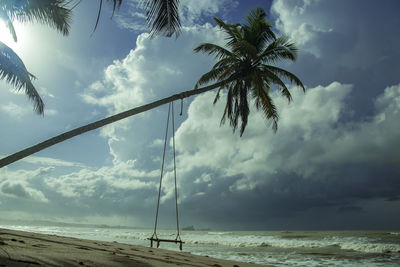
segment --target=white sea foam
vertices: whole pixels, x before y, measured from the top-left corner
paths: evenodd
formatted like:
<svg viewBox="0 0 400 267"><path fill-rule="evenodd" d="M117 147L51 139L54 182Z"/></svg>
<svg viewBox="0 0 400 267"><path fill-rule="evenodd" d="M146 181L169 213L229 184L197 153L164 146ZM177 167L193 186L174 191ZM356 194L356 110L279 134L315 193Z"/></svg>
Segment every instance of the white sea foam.
<svg viewBox="0 0 400 267"><path fill-rule="evenodd" d="M400 251L400 245L396 244L381 244L373 243L369 244L361 243L345 243L340 245L341 249L352 250L367 253L399 253Z"/></svg>
<svg viewBox="0 0 400 267"><path fill-rule="evenodd" d="M400 251L400 244L396 244L378 243L375 239L364 237L340 237L336 236L330 237L326 237L322 239L303 238L299 239L291 238L283 238L279 236L268 236L246 235L220 234L204 235L191 234L186 236L186 243L198 244L217 245L221 245L233 247L265 247L288 248L286 249L295 248L313 248L336 247L347 250L352 250L367 253L375 253L396 252Z"/></svg>
<svg viewBox="0 0 400 267"><path fill-rule="evenodd" d="M186 244L211 245L220 245L239 248L242 247L262 247L266 248L271 247L287 249L296 248L321 248L334 247L346 250L352 250L365 253L379 253L396 252L400 251L400 244L396 244L378 243L375 239L364 237L347 237L331 236L320 239L306 238L284 238L280 236L246 235L239 235L232 232L186 232L183 234ZM150 236L150 232L136 231L126 232L114 235L115 238L124 240L130 240L134 239L139 240L146 240ZM173 231L169 233L163 233L158 236L169 238L174 238L175 234Z"/></svg>
<svg viewBox="0 0 400 267"><path fill-rule="evenodd" d="M208 235L228 235L232 234L232 232L207 232Z"/></svg>

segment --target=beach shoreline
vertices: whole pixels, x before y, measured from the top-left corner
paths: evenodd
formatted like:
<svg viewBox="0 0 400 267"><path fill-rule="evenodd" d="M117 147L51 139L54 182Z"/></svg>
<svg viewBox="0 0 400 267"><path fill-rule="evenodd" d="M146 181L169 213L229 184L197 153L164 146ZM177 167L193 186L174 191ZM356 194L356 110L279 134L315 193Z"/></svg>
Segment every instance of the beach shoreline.
<svg viewBox="0 0 400 267"><path fill-rule="evenodd" d="M161 266L232 266L247 267L268 266L257 264L218 259L205 256L194 255L187 252L179 252L162 249L127 244L123 243L99 241L54 235L41 234L0 228L0 266L106 266Z"/></svg>

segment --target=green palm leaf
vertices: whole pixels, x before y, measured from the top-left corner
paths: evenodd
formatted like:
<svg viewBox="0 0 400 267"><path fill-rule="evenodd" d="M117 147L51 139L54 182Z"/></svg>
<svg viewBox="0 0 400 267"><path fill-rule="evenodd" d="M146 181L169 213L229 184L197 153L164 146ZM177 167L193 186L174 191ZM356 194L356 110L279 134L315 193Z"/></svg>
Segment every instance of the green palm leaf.
<svg viewBox="0 0 400 267"><path fill-rule="evenodd" d="M217 24L226 34L226 40L228 41L226 44L227 47L231 48L241 39L240 24L228 24L222 21L221 19L214 17L214 20Z"/></svg>
<svg viewBox="0 0 400 267"><path fill-rule="evenodd" d="M12 21L17 20L24 23L29 22L38 22L47 25L56 29L65 35L68 35L70 26L71 15L71 11L65 7L68 1L62 0L23 0L19 1L2 1L0 4L0 9L2 9L7 16L7 21Z"/></svg>
<svg viewBox="0 0 400 267"><path fill-rule="evenodd" d="M241 40L237 42L234 49L233 48L233 53L238 53L244 55L248 58L252 59L256 59L258 55L258 50L256 46L246 40Z"/></svg>
<svg viewBox="0 0 400 267"><path fill-rule="evenodd" d="M29 73L21 59L18 56L12 49L0 41L0 79L5 80L19 91L24 89L25 93L34 103L34 110L39 114L43 114L44 110L44 104L40 96L31 81L35 77Z"/></svg>
<svg viewBox="0 0 400 267"><path fill-rule="evenodd" d="M146 10L147 22L150 29L151 38L157 35L161 35L165 36L170 37L174 34L178 37L180 33L181 25L179 14L179 0L142 0L138 2L143 3ZM103 5L103 0L99 0L99 5L98 12L93 32L95 32L97 28L99 23ZM112 15L113 16L116 10L120 9L123 0L106 0L113 4ZM74 6L78 5L82 0L79 0Z"/></svg>
<svg viewBox="0 0 400 267"><path fill-rule="evenodd" d="M97 16L94 28L92 34L95 32L98 26L100 20L102 9L103 4L103 0L99 0L99 7ZM116 10L119 9L122 3L122 0L107 0L108 2L112 2L113 6L113 9L111 17L113 17ZM72 9L82 1L80 0L70 9Z"/></svg>
<svg viewBox="0 0 400 267"><path fill-rule="evenodd" d="M194 48L194 52L203 52L209 54L207 55L211 55L215 54L215 57L219 59L225 58L233 56L233 53L230 51L218 45L210 43L204 43Z"/></svg>
<svg viewBox="0 0 400 267"><path fill-rule="evenodd" d="M305 93L305 88L303 84L299 78L297 76L290 72L278 67L269 65L263 65L263 68L264 70L273 72L274 74L282 77L288 79L291 83L295 83L298 86L302 88Z"/></svg>
<svg viewBox="0 0 400 267"><path fill-rule="evenodd" d="M181 26L178 9L179 5L179 0L146 0L146 9L147 21L150 28L151 37L158 34L164 35L170 37L174 34L179 35Z"/></svg>
<svg viewBox="0 0 400 267"><path fill-rule="evenodd" d="M298 58L297 57L298 50L294 43L290 42L287 36L282 36L278 38L273 42L269 44L260 56L260 60L266 63L270 62L274 63L283 60L289 60L294 61Z"/></svg>
<svg viewBox="0 0 400 267"><path fill-rule="evenodd" d="M272 25L266 20L266 15L265 11L261 8L253 8L246 17L247 21L243 26L243 32L244 38L253 44L258 49L262 49L268 43L276 39L275 33L271 30Z"/></svg>
<svg viewBox="0 0 400 267"><path fill-rule="evenodd" d="M256 96L259 102L259 104L261 108L267 119L268 120L272 123L272 127L275 132L277 131L278 127L278 117L279 119L278 113L276 107L273 103L273 101L269 94L264 90L257 90L257 94Z"/></svg>
<svg viewBox="0 0 400 267"><path fill-rule="evenodd" d="M264 79L265 73L258 70L254 72L251 78L252 85L252 89L251 93L254 100L255 104L257 110L261 110L268 122L272 122L272 128L276 133L278 126L278 121L279 117L275 106L269 94L270 88L270 83Z"/></svg>
<svg viewBox="0 0 400 267"><path fill-rule="evenodd" d="M196 89L201 85L206 84L212 81L217 80L218 80L222 73L227 69L223 68L213 68L213 69L206 73L202 75L202 76L195 85L194 88Z"/></svg>
<svg viewBox="0 0 400 267"><path fill-rule="evenodd" d="M17 37L14 26L11 20L10 19L7 23L7 28L9 29L10 33L12 36L14 41L17 42Z"/></svg>
<svg viewBox="0 0 400 267"><path fill-rule="evenodd" d="M266 84L275 84L279 86L281 90L282 95L286 97L288 100L289 103L292 99L292 97L289 90L286 85L281 79L280 77L271 71L270 71L267 69L265 69L263 73L259 74L261 78L266 80Z"/></svg>
<svg viewBox="0 0 400 267"><path fill-rule="evenodd" d="M122 0L107 0L110 2L112 1L113 3L113 10L112 15L114 15L115 11L120 8L121 4L122 4Z"/></svg>

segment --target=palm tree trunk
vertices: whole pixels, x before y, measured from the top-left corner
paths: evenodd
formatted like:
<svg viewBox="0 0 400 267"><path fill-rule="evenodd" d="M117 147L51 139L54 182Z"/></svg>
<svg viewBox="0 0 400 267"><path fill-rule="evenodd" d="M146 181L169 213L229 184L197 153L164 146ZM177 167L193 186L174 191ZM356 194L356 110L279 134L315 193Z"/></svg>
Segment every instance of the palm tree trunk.
<svg viewBox="0 0 400 267"><path fill-rule="evenodd" d="M47 140L32 146L8 156L0 159L0 168L1 168L26 157L56 144L64 141L73 137L84 133L104 126L115 122L134 115L150 110L162 105L169 103L173 101L182 99L205 92L212 90L219 87L223 85L231 79L221 81L215 84L193 90L187 91L177 94L168 97L151 103L128 110L117 114L80 127L74 129L51 138Z"/></svg>

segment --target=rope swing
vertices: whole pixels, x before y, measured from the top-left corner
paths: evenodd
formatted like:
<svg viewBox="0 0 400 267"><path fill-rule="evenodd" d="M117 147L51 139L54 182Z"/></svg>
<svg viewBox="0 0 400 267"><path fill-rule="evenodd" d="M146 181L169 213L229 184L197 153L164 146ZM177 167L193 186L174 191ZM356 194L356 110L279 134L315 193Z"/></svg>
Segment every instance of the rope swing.
<svg viewBox="0 0 400 267"><path fill-rule="evenodd" d="M169 104L167 121L165 135L163 154L162 160L160 180L158 196L156 212L155 220L154 231L152 235L148 240L150 240L150 246L153 247L153 242L156 242L158 248L161 242L170 242L178 244L181 251L182 249L182 244L185 243L181 240L179 228L178 198L177 186L176 175L176 163L175 140L175 136L174 131L175 133L174 116L174 106L172 101ZM162 239L158 238L157 233L157 227L159 211L161 192L164 169L165 157L166 147L168 136L168 132L170 115L171 115L172 127L173 152L174 173L175 191L175 197L176 217L176 221L177 231L175 239Z"/></svg>

